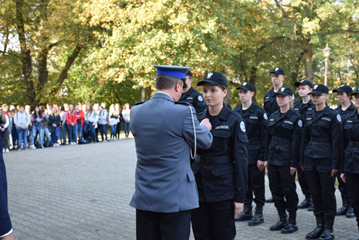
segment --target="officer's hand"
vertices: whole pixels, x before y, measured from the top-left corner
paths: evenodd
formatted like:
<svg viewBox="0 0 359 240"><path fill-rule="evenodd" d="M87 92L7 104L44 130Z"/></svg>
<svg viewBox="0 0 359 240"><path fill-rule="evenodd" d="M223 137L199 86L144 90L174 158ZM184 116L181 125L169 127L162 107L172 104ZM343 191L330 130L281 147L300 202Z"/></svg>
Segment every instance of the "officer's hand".
<svg viewBox="0 0 359 240"><path fill-rule="evenodd" d="M268 167L268 162L266 160L264 163L264 167L268 168L266 167Z"/></svg>
<svg viewBox="0 0 359 240"><path fill-rule="evenodd" d="M296 168L292 167L290 169L290 174L293 175L294 175L297 170Z"/></svg>
<svg viewBox="0 0 359 240"><path fill-rule="evenodd" d="M5 128L1 128L1 132L4 132L5 130Z"/></svg>
<svg viewBox="0 0 359 240"><path fill-rule="evenodd" d="M233 202L234 204L234 218L237 218L238 216L243 210L244 203L241 203Z"/></svg>
<svg viewBox="0 0 359 240"><path fill-rule="evenodd" d="M334 177L338 171L339 170L333 169L332 168L331 177Z"/></svg>
<svg viewBox="0 0 359 240"><path fill-rule="evenodd" d="M205 126L206 127L211 131L212 130L212 126L208 118L206 118L202 120L200 124L201 125Z"/></svg>
<svg viewBox="0 0 359 240"><path fill-rule="evenodd" d="M2 238L0 238L0 240L15 240L15 239L12 233Z"/></svg>
<svg viewBox="0 0 359 240"><path fill-rule="evenodd" d="M346 181L345 174L343 172L340 176L344 183L346 183Z"/></svg>
<svg viewBox="0 0 359 240"><path fill-rule="evenodd" d="M257 166L260 172L262 172L264 170L265 166L265 162L260 160L257 161Z"/></svg>

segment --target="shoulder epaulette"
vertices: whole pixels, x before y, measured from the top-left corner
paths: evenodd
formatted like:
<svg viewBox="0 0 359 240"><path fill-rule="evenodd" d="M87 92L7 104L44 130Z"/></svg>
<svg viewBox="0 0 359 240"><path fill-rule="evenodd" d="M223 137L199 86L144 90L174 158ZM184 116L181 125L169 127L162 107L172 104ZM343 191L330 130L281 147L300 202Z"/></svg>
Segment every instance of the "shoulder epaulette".
<svg viewBox="0 0 359 240"><path fill-rule="evenodd" d="M145 101L141 102L138 102L133 105L135 106L140 105L144 103Z"/></svg>
<svg viewBox="0 0 359 240"><path fill-rule="evenodd" d="M187 106L191 106L190 105L189 103L180 101L177 101L173 103L178 104L179 104Z"/></svg>

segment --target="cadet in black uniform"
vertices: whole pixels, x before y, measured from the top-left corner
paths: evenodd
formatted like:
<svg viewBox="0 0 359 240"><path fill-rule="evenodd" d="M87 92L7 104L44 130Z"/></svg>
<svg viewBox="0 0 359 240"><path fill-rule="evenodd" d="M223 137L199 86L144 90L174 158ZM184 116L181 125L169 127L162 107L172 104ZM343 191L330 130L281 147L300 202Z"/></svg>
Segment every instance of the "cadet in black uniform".
<svg viewBox="0 0 359 240"><path fill-rule="evenodd" d="M266 141L266 132L268 123L268 119L267 115L263 109L251 101L255 93L255 89L251 83L244 82L238 87L240 99L242 104L235 108L234 111L239 113L245 121L246 127L246 131L249 142L248 145L248 151L249 155L248 160L248 187L245 199L243 212L235 219L238 221L250 220L247 225L252 226L263 223L263 207L265 203L264 167L264 152ZM255 216L252 215L252 200L256 203ZM253 193L256 198L253 199Z"/></svg>
<svg viewBox="0 0 359 240"><path fill-rule="evenodd" d="M349 142L348 146L345 150L345 155L342 170L343 168L343 172L341 175L342 181L346 182L348 190L350 202L352 205L359 229L359 153L359 92L359 88L352 94L355 98L355 105L357 109L348 116L346 121L344 123L344 129L343 134L345 139Z"/></svg>
<svg viewBox="0 0 359 240"><path fill-rule="evenodd" d="M0 151L0 239L3 240L14 240L14 237L12 233L12 226L8 210L7 186L6 170L2 151ZM1 108L0 110L0 127L3 127L6 122L5 112ZM0 149L2 149L2 134L0 134Z"/></svg>
<svg viewBox="0 0 359 240"><path fill-rule="evenodd" d="M277 223L270 227L271 232L281 230L282 233L292 233L298 230L296 222L296 216L298 201L298 196L296 192L295 174L299 164L299 153L302 130L302 117L289 107L293 101L293 93L291 89L287 87L282 87L276 93L279 110L270 115L268 125L266 145L266 158L268 169L269 186L273 197L275 206L278 212L280 219ZM286 209L289 213L289 218L287 222Z"/></svg>
<svg viewBox="0 0 359 240"><path fill-rule="evenodd" d="M305 153L302 158L302 166L307 178L311 192L314 206L314 214L316 218L317 225L315 229L306 235L306 239L334 239L333 230L334 219L336 215L335 182L335 176L339 169L340 157L340 151L342 136L342 125L340 115L334 110L329 108L326 104L329 97L327 87L321 84L318 84L313 87L311 94L315 108L312 112L307 112L304 125L304 129L301 147L301 153Z"/></svg>
<svg viewBox="0 0 359 240"><path fill-rule="evenodd" d="M338 100L341 105L335 109L341 116L342 121L344 124L350 114L357 111L355 105L351 102L352 94L352 88L346 85L342 85L337 89L333 89L333 93L337 92ZM349 199L347 187L340 177L341 172L339 171L336 176L338 180L338 188L341 193L342 201L343 206L337 210L337 215L345 215L349 218L355 218L354 214L353 209L350 203L349 204ZM343 138L343 147L341 150L341 157L345 156L344 155L344 151L348 145L349 141Z"/></svg>
<svg viewBox="0 0 359 240"><path fill-rule="evenodd" d="M271 79L273 86L273 88L268 91L265 95L264 100L264 105L263 107L266 112L269 116L276 111L279 110L279 106L278 106L275 94L280 88L284 86L283 83L285 76L284 70L280 67L276 67L270 72L271 74ZM273 197L271 197L266 200L266 202L271 203L273 202Z"/></svg>
<svg viewBox="0 0 359 240"><path fill-rule="evenodd" d="M198 83L199 87L203 85L203 93L208 109L198 116L199 121L207 117L210 121L212 128L213 142L211 147L207 150L199 150L192 167L197 184L199 196L199 208L192 211L192 224L195 240L234 240L236 232L234 219L239 215L242 210L247 188L248 170L248 158L247 145L248 141L246 133L245 123L239 114L226 107L224 102L227 94L227 80L224 75L219 72L212 71L205 76L204 80Z"/></svg>
<svg viewBox="0 0 359 240"><path fill-rule="evenodd" d="M202 95L191 86L193 80L192 79L193 76L191 71L188 71L186 74L186 83L187 87L183 89L183 93L180 98L179 101L185 102L189 103L195 108L197 115L204 111L207 107L203 99Z"/></svg>
<svg viewBox="0 0 359 240"><path fill-rule="evenodd" d="M294 111L298 112L302 117L304 119L305 119L305 115L307 111L312 111L314 107L314 104L313 104L309 94L312 90L313 86L312 82L308 80L303 80L295 83L295 86L297 86L299 95L302 98L297 102L295 103L294 107ZM314 207L311 201L311 195L309 187L306 179L305 172L300 168L297 169L298 179L299 183L301 187L301 189L305 198L298 206L299 210L300 209L308 208L309 211L313 211Z"/></svg>

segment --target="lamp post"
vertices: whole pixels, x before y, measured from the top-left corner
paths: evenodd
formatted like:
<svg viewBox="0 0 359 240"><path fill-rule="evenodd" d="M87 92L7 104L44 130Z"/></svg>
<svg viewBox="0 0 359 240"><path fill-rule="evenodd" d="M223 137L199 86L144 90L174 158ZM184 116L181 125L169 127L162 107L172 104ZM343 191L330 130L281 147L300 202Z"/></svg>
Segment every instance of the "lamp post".
<svg viewBox="0 0 359 240"><path fill-rule="evenodd" d="M330 53L331 48L329 48L328 43L327 43L325 48L323 49L325 60L325 68L324 81L324 85L327 86L327 78L328 64Z"/></svg>

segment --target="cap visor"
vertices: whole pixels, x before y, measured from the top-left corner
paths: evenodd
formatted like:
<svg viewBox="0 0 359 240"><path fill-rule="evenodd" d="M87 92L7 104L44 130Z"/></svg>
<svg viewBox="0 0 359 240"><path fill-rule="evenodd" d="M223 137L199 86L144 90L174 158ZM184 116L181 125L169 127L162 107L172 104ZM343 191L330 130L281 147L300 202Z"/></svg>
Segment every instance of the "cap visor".
<svg viewBox="0 0 359 240"><path fill-rule="evenodd" d="M315 95L321 95L323 92L313 90L313 91L307 94L308 95L314 94Z"/></svg>
<svg viewBox="0 0 359 240"><path fill-rule="evenodd" d="M251 90L245 87L241 86L237 87L236 89L240 90L238 89L242 89L246 91L251 91Z"/></svg>
<svg viewBox="0 0 359 240"><path fill-rule="evenodd" d="M288 96L292 96L292 94L280 92L278 93L273 94L276 96L279 95Z"/></svg>
<svg viewBox="0 0 359 240"><path fill-rule="evenodd" d="M203 80L199 82L198 81L197 86L201 86L205 83L208 83L212 85L219 85L221 84L217 82L212 80Z"/></svg>

